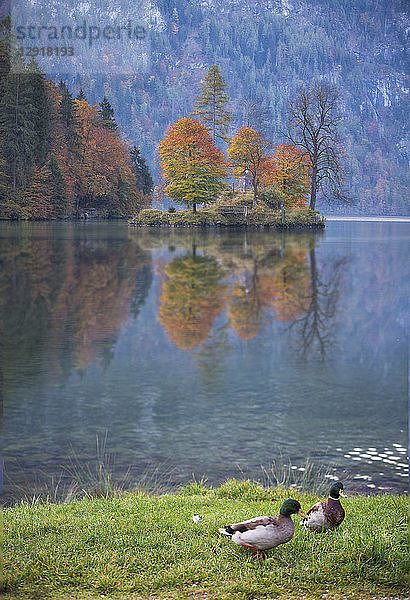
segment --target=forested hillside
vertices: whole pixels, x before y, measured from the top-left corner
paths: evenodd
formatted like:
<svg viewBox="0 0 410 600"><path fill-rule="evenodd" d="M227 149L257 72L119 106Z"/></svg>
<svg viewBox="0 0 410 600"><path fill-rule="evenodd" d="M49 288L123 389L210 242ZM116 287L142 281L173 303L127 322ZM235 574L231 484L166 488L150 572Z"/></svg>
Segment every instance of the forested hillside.
<svg viewBox="0 0 410 600"><path fill-rule="evenodd" d="M10 66L13 49L11 44L7 45L9 22L7 18L0 22L0 113L0 219L58 219L76 216L124 217L134 215L141 207L150 203L150 190L145 188L141 178L141 168L144 162L136 146L132 150L119 136L113 110L105 96L98 105L90 105L82 91L75 99L61 80L58 85L47 79L34 62L30 64L22 59L16 72Z"/></svg>
<svg viewBox="0 0 410 600"><path fill-rule="evenodd" d="M199 90L199 84L211 64L217 64L227 81L235 118L231 132L243 124L243 100L251 95L256 96L266 105L275 142L283 141L279 132L285 127L288 101L300 85L316 79L325 79L340 89L346 118L343 130L348 174L347 182L354 205L341 209L372 214L409 214L405 191L408 162L408 132L406 128L408 109L408 90L406 86L405 39L409 21L405 1L397 0L345 0L341 3L330 0L234 0L222 5L215 1L160 0L134 8L137 14L143 14L149 23L150 49L149 68L143 67L136 55L133 75L115 75L115 55L107 55L106 75L66 75L65 80L70 88L78 90L81 86L92 103L106 95L114 107L117 119L123 131L140 145L154 173L157 143L174 120L190 113ZM132 2L122 2L130 12Z"/></svg>
<svg viewBox="0 0 410 600"><path fill-rule="evenodd" d="M234 133L245 121L244 101L251 96L267 109L272 137L275 144L284 142L281 132L286 126L288 101L293 98L299 86L317 80L326 80L340 90L345 119L342 134L345 140L347 185L353 204L333 209L370 214L408 214L406 187L409 141L407 125L408 116L408 91L406 63L406 37L410 22L407 3L403 0L233 0L222 5L214 0L146 0L137 4L132 0L113 0L108 7L94 0L87 3L76 2L68 7L54 0L29 5L37 8L38 23L45 22L51 13L55 22L71 22L78 13L85 22L104 24L113 13L125 21L129 18L146 25L147 37L140 43L107 44L99 55L94 46L77 58L66 72L52 72L56 84L62 79L75 96L82 87L90 104L98 104L105 95L114 108L119 130L140 147L156 180L158 175L156 148L171 124L192 111L202 79L212 64L216 64L227 81L234 119L230 133ZM45 72L50 59L38 57L39 63Z"/></svg>

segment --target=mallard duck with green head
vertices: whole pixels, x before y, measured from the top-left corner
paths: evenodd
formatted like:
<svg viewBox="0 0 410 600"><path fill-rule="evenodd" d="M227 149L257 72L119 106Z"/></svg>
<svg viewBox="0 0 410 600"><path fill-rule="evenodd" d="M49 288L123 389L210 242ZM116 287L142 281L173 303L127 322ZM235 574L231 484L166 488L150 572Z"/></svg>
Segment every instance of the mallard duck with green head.
<svg viewBox="0 0 410 600"><path fill-rule="evenodd" d="M218 530L220 533L230 538L234 543L248 548L262 560L264 551L288 542L292 539L294 532L294 524L291 517L292 514L298 514L306 518L307 516L302 510L300 503L296 500L292 499L288 499L281 506L279 517L267 516L261 516L239 523L232 524Z"/></svg>
<svg viewBox="0 0 410 600"><path fill-rule="evenodd" d="M339 481L334 483L330 489L328 500L318 502L311 507L307 513L307 517L303 519L301 524L308 530L316 532L321 532L336 529L342 522L345 516L345 512L340 501L340 496L346 497L342 490L343 490L343 483Z"/></svg>

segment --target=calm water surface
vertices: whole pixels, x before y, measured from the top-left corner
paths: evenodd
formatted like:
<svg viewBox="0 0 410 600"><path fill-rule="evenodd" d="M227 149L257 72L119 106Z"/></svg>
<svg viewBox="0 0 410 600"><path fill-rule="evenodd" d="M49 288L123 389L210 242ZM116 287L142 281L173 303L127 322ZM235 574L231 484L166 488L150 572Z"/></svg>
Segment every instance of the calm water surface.
<svg viewBox="0 0 410 600"><path fill-rule="evenodd" d="M352 222L334 221L321 233L134 230L123 223L0 224L1 387L3 402L2 451L4 462L4 501L61 476L68 481L67 467L89 464L95 454L95 441L104 439L118 478L129 468L131 481L148 469L167 473L174 484L205 476L211 483L242 473L255 478L275 460L289 460L297 474L307 458L333 469L332 474L350 479L348 486L370 491L407 488L407 433L409 252L410 222Z"/></svg>

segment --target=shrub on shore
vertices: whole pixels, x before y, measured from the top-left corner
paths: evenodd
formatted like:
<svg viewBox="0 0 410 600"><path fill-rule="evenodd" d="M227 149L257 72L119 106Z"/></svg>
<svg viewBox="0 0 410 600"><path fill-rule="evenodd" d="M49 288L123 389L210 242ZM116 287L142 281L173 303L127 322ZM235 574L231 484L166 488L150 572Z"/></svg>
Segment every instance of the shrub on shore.
<svg viewBox="0 0 410 600"><path fill-rule="evenodd" d="M247 226L252 227L324 227L324 217L318 217L318 213L307 208L299 208L286 211L284 219L281 210L274 210L261 204L249 209L246 215L220 212L217 206L192 212L191 210L184 210L172 212L155 209L142 209L134 218L129 220L129 224L135 226L160 226L183 227L204 227L211 226L222 227L226 226L235 227Z"/></svg>

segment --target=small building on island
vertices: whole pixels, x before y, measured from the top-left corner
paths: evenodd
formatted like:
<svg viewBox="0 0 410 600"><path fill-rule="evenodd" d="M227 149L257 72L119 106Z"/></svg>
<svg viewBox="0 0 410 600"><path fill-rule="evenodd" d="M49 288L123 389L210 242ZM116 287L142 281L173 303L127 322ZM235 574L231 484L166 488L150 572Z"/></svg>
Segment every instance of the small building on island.
<svg viewBox="0 0 410 600"><path fill-rule="evenodd" d="M251 191L253 190L252 183L252 176L249 170L247 168L244 173L241 177L238 178L238 191L243 192Z"/></svg>

